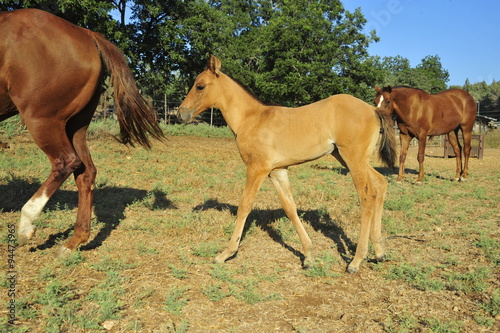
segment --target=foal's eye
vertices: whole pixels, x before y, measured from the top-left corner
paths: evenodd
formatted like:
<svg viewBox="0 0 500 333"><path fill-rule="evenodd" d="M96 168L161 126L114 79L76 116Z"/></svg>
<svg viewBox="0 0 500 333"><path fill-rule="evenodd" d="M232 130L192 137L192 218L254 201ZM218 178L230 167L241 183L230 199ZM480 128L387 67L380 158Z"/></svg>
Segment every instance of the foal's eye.
<svg viewBox="0 0 500 333"><path fill-rule="evenodd" d="M197 85L196 89L199 91L203 91L205 87L205 86L200 84L198 85Z"/></svg>

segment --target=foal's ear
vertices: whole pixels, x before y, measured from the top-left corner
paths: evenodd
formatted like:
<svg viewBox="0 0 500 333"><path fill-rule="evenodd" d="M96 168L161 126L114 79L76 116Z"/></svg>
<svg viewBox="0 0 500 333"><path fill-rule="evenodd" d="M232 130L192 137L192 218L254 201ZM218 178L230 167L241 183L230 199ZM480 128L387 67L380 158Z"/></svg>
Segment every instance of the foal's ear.
<svg viewBox="0 0 500 333"><path fill-rule="evenodd" d="M375 84L374 89L379 93L381 93L382 92L380 88L376 85Z"/></svg>
<svg viewBox="0 0 500 333"><path fill-rule="evenodd" d="M213 55L211 55L209 61L208 69L212 71L215 75L219 76L221 67L221 62L218 58Z"/></svg>

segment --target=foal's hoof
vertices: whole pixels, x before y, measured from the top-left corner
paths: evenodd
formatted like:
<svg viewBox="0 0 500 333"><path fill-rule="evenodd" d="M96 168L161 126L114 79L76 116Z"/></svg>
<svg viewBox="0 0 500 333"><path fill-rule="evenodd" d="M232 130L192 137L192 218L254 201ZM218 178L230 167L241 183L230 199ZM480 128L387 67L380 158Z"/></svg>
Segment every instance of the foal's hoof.
<svg viewBox="0 0 500 333"><path fill-rule="evenodd" d="M377 263L384 262L387 260L386 256L385 254L381 256L376 258L375 260Z"/></svg>
<svg viewBox="0 0 500 333"><path fill-rule="evenodd" d="M357 273L358 271L358 269L351 266L348 266L346 270L346 272L350 274Z"/></svg>
<svg viewBox="0 0 500 333"><path fill-rule="evenodd" d="M56 251L55 256L57 258L62 259L66 258L70 255L72 251L64 246L62 246Z"/></svg>

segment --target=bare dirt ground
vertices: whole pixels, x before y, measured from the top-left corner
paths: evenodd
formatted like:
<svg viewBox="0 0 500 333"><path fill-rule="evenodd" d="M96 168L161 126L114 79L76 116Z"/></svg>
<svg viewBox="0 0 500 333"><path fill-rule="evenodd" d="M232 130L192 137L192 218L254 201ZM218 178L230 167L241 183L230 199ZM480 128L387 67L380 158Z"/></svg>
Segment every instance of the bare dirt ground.
<svg viewBox="0 0 500 333"><path fill-rule="evenodd" d="M94 219L89 245L82 247L76 265L52 257L57 248L71 232L76 214L76 189L70 179L50 203L39 224L37 234L28 245L16 251L16 298L22 302L15 329L47 333L50 321L58 323L53 332L93 332L99 330L73 322L73 318L99 316L104 303L91 296L108 288L116 291L117 309L104 321L95 320L101 329L111 332L451 332L500 332L500 318L485 314L484 304L491 304L491 295L500 287L498 267L473 243L479 238L474 232L474 223L490 225L489 237L498 240L499 212L487 213L492 200L498 200L500 150L486 150L483 160L472 159L469 184L486 186L486 193L494 193L493 199L484 199L484 207L467 207L461 214L460 191L449 196L438 188L449 187L455 161L441 158L442 148L428 148L426 163L427 180L418 190L433 198L416 200L411 213L399 210L385 212L384 221L401 224L390 232L383 230L389 261L379 264L364 262L359 272L351 275L343 272L354 250L359 230L359 209L351 179L331 157L291 169L291 181L299 211L326 274L309 274L301 268L301 247L282 211L271 184L265 184L258 195L240 251L235 258L221 266L212 264L213 257L195 252L202 244L225 246L234 225L236 208L244 183L244 166L240 159L233 139L217 138L171 137L166 146L158 145L150 153L139 148L128 149L107 138L91 141L90 145L99 174L96 187ZM485 279L486 287L481 292L456 290L422 290L403 280L386 278L392 268L403 265L435 268L443 281L446 273L474 271L477 267L490 267L490 273ZM38 161L22 170L3 171L1 184L1 235L6 234L6 225L18 222L22 204L11 202L11 194L29 198L46 173L45 158L41 154ZM388 200L402 193L414 193L416 173L416 150L411 148L407 163L407 182L395 184L396 173L381 168L390 181ZM71 297L57 303L43 302L43 293L48 294L47 286L56 281L66 287L60 294L69 293ZM36 149L19 150L23 142L13 142L10 149L3 149L1 158L14 162ZM168 292L173 289L182 290L182 296L173 302L181 307L174 312L168 302ZM210 286L228 295L214 301L207 290ZM6 244L0 245L0 268L6 269ZM4 282L0 297L1 305L7 303L7 289ZM480 324L476 319L478 315L489 317L490 325ZM110 282L111 272L116 272L120 282L116 286ZM58 306L72 309L65 312L55 310ZM455 265L447 265L453 256ZM34 313L29 319L26 310ZM442 202L432 195L442 196Z"/></svg>

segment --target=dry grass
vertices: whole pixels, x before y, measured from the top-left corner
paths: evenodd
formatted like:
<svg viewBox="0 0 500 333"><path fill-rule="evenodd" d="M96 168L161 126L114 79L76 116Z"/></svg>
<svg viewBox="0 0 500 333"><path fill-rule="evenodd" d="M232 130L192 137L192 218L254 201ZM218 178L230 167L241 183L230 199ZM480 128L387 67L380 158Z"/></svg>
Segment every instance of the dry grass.
<svg viewBox="0 0 500 333"><path fill-rule="evenodd" d="M53 259L53 253L71 232L76 214L76 188L70 179L54 197L39 220L37 234L28 245L16 251L17 284L16 289L17 313L16 332L95 332L106 328L111 332L463 332L498 331L500 327L498 258L499 252L500 149L487 149L482 160L472 160L469 183L452 183L454 161L440 158L441 149L427 150L426 181L421 187L412 184L416 177L416 151L410 152L407 162L407 182L395 184L396 173L380 168L390 181L384 218L384 238L390 261L380 264L364 262L358 274L348 275L344 270L353 253L359 230L359 208L350 176L330 157L291 169L291 181L299 212L314 243L317 265L306 272L301 267L300 241L283 212L270 182L265 183L258 196L238 255L223 265L212 265L213 255L224 246L232 231L239 197L244 185L245 171L232 138L171 137L166 145L156 145L152 151L124 147L105 135L91 140L90 146L98 171L91 241L65 260ZM5 235L9 224L17 224L21 207L48 174L47 160L26 135L9 139L11 149L0 150L1 235ZM5 236L0 247L0 267L7 268ZM6 304L8 284L4 279L1 284L0 304Z"/></svg>

